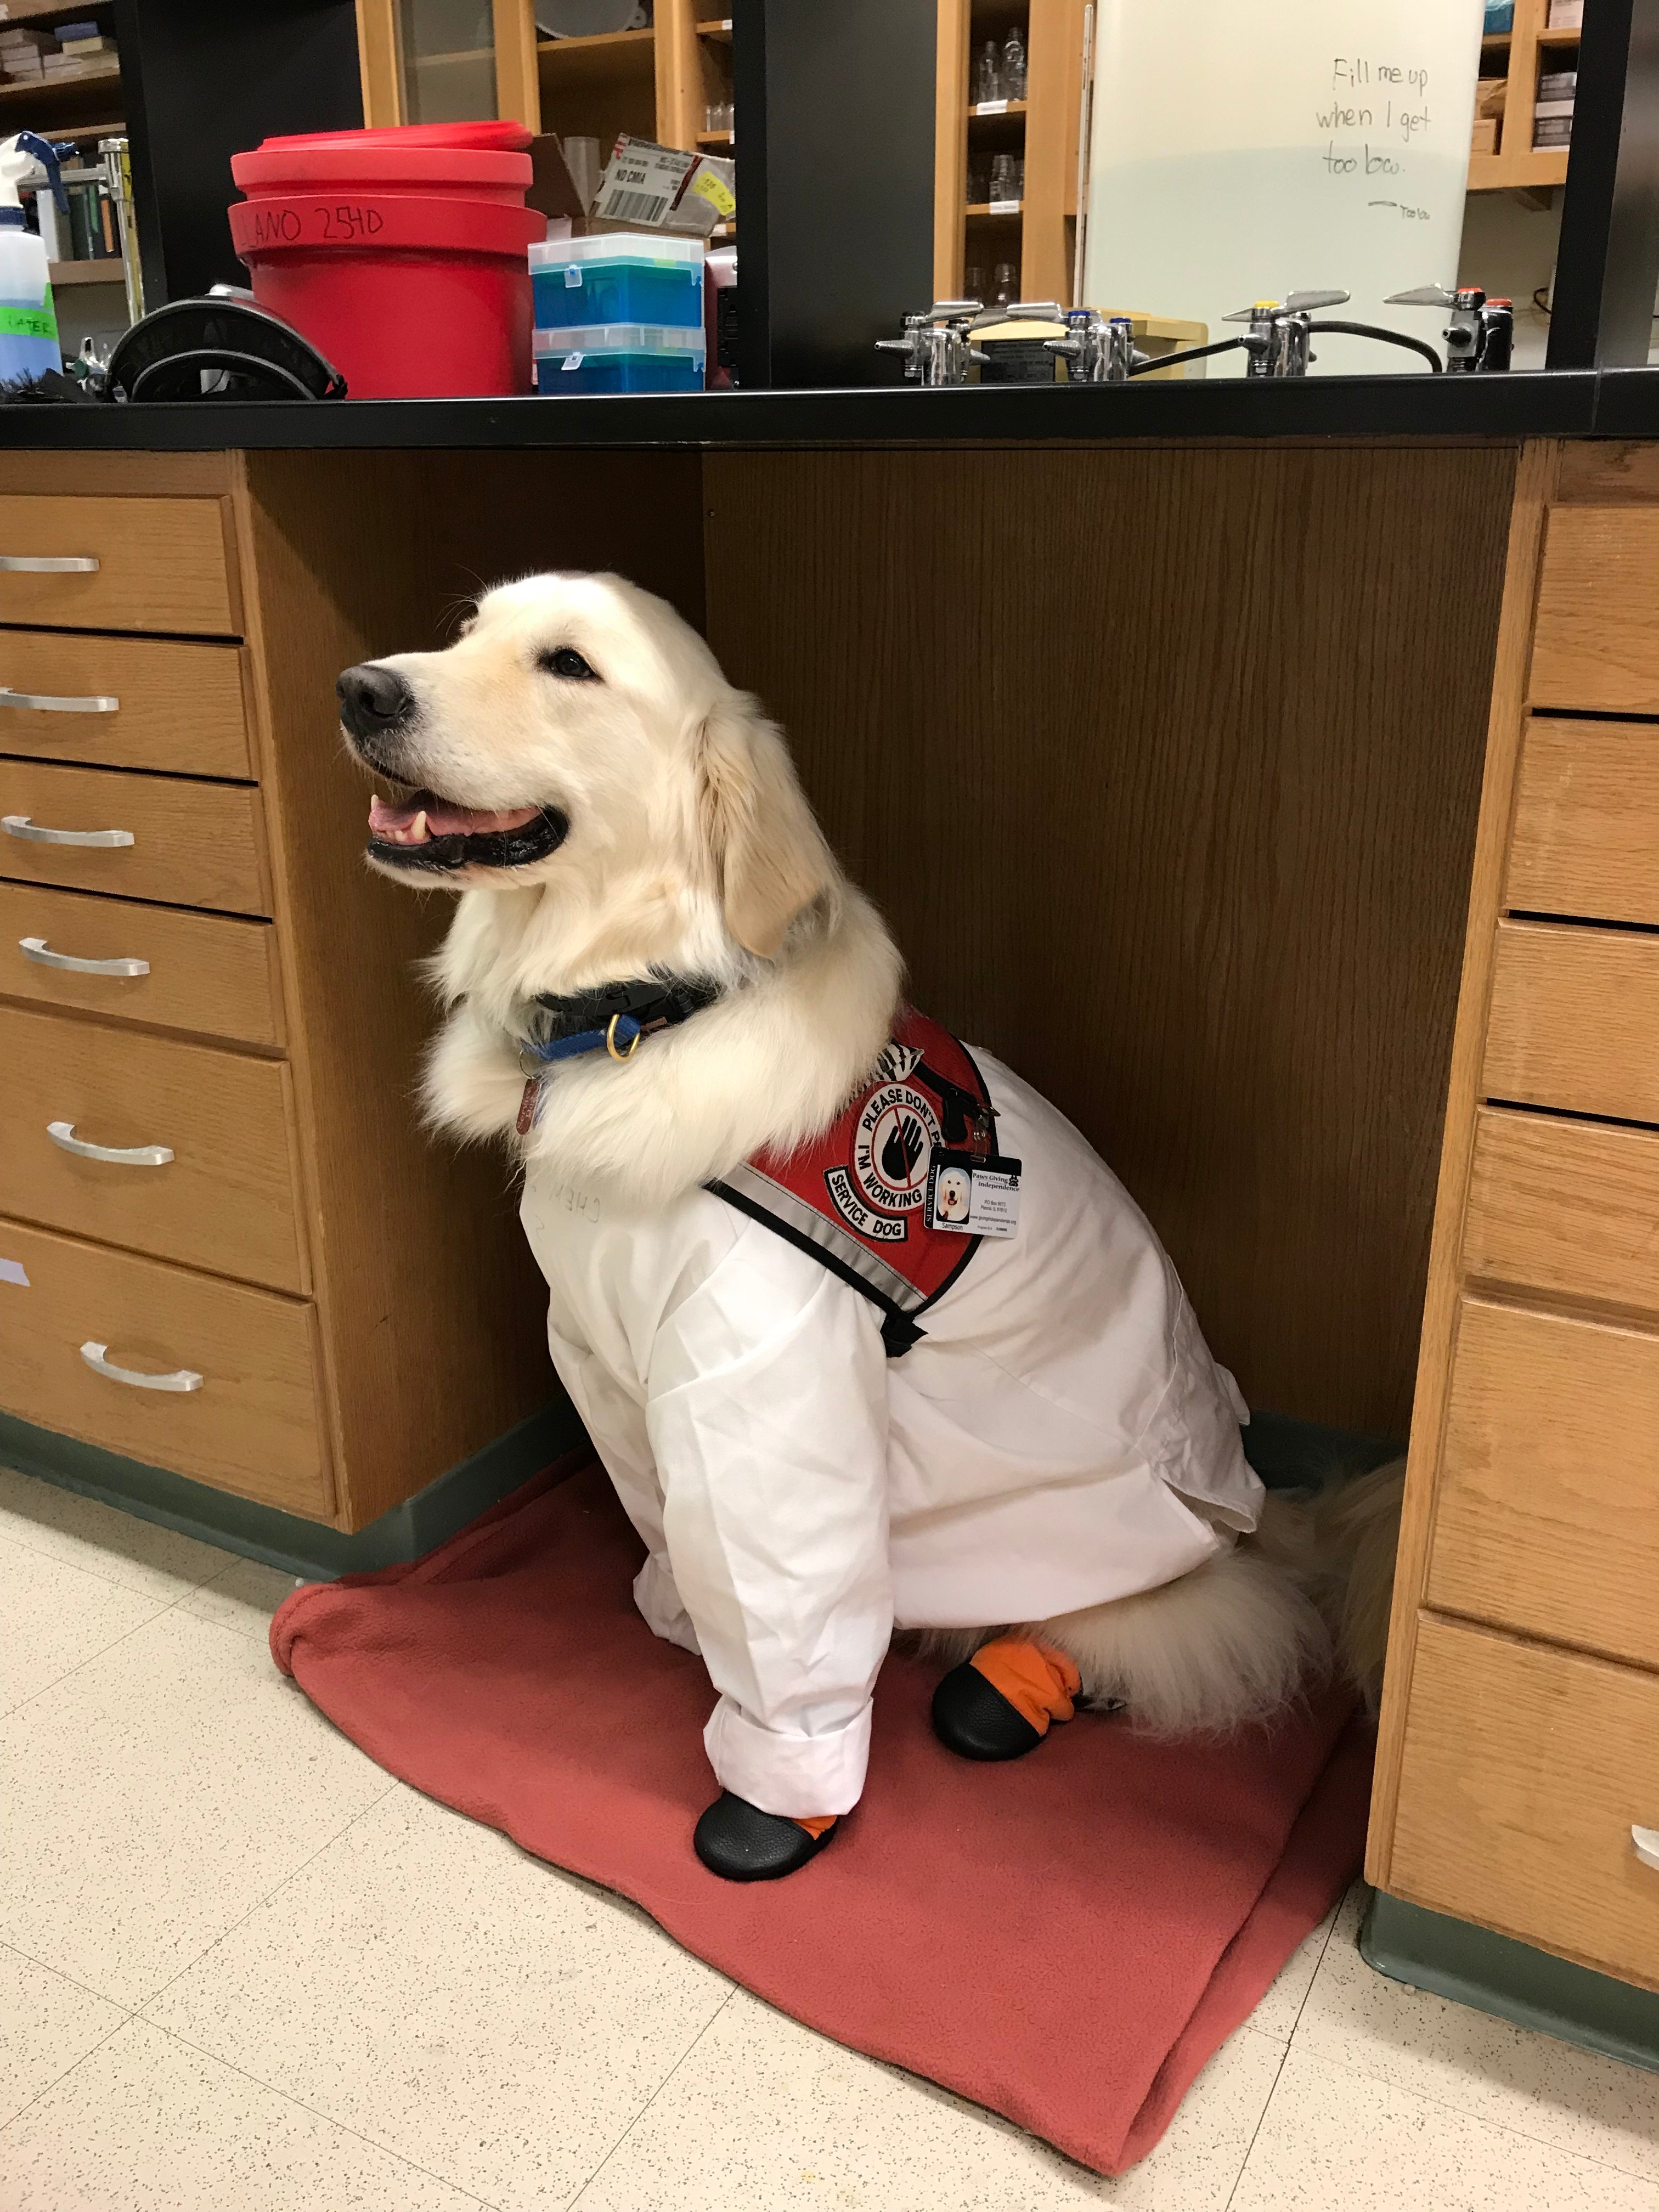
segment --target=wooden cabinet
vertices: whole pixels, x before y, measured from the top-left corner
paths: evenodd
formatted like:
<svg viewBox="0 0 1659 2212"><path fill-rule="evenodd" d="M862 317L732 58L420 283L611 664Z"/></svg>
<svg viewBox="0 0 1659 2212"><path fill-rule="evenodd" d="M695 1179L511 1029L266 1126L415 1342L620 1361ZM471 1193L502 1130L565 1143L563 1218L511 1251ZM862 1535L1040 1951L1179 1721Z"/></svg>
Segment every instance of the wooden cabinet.
<svg viewBox="0 0 1659 2212"><path fill-rule="evenodd" d="M422 1132L412 1101L429 1013L416 970L448 911L372 878L362 861L368 790L342 760L332 689L339 668L374 653L439 641L446 603L492 569L612 564L621 548L586 546L579 524L550 526L548 480L517 455L402 458L10 453L0 457L0 554L95 561L97 567L0 572L0 1411L223 1490L355 1531L487 1446L556 1395L544 1340L544 1303L497 1159L459 1158ZM199 1376L199 1388L157 1388L167 1376Z"/></svg>
<svg viewBox="0 0 1659 2212"><path fill-rule="evenodd" d="M1637 1983L1659 1987L1659 1881L1631 1848L1632 1825L1650 1826L1659 1796L1659 1676L1431 1616L1418 1636L1410 1710L1406 1723L1389 1888Z"/></svg>
<svg viewBox="0 0 1659 2212"><path fill-rule="evenodd" d="M1659 1988L1659 1874L1636 1855L1631 1828L1659 1826L1659 455L1654 449L1539 446L1525 450L1512 525L1412 1436L1368 1863L1371 1880L1407 1901L1470 1919L1630 1981Z"/></svg>
<svg viewBox="0 0 1659 2212"><path fill-rule="evenodd" d="M269 913L258 793L250 786L0 758L0 877L249 915Z"/></svg>

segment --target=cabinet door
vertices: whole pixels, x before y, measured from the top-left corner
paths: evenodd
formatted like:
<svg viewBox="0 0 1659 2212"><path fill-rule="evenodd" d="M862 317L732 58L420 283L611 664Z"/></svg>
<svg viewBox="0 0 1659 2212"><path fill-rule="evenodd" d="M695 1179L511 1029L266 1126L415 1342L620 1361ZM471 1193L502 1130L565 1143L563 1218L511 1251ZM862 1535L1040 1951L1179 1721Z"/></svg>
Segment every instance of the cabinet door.
<svg viewBox="0 0 1659 2212"><path fill-rule="evenodd" d="M493 118L497 117L496 19L516 10L515 0L357 0L366 124L374 126ZM524 0L523 13L530 14L530 0Z"/></svg>

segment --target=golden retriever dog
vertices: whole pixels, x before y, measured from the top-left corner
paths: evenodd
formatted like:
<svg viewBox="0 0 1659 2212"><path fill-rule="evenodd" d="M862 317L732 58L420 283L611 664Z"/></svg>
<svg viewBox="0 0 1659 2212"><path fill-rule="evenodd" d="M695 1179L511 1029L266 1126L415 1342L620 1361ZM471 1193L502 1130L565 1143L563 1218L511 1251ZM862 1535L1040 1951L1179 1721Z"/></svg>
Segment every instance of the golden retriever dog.
<svg viewBox="0 0 1659 2212"><path fill-rule="evenodd" d="M549 1284L551 1354L647 1552L635 1599L653 1631L702 1655L719 1698L704 1738L719 1794L696 1827L695 1847L714 1872L740 1881L788 1875L827 1844L863 1789L874 1677L896 1629L940 1661L933 1724L948 1750L981 1760L1025 1754L1058 1723L1213 1733L1263 1721L1328 1669L1345 1617L1373 1648L1386 1607L1398 1471L1373 1479L1364 1511L1316 1510L1263 1490L1241 1452L1242 1398L1215 1361L1151 1225L1075 1128L1011 1071L903 1004L902 958L878 911L841 872L801 791L781 736L668 605L617 576L558 574L495 587L447 650L396 654L345 672L338 685L346 742L376 779L368 856L389 878L459 895L434 974L445 1018L425 1066L424 1107L441 1130L508 1146L523 1169L525 1227Z"/></svg>

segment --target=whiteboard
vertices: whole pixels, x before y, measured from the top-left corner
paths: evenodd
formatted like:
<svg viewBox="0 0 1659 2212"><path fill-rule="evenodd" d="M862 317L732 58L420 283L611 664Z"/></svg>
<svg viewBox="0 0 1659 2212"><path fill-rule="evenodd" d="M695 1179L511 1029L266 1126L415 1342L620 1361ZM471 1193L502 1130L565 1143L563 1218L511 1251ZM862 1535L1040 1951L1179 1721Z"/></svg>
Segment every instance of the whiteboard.
<svg viewBox="0 0 1659 2212"><path fill-rule="evenodd" d="M1085 240L1085 299L1091 306L1203 320L1212 341L1229 335L1222 317L1260 298L1284 299L1291 289L1343 287L1352 303L1325 313L1382 324L1440 347L1444 315L1435 309L1384 307L1386 295L1429 283L1455 287L1480 49L1483 0L1284 0L1265 10L1228 0L1097 0L1091 156ZM1316 337L1316 373L1430 372L1403 349L1348 337ZM1242 352L1204 364L1211 375L1243 374Z"/></svg>

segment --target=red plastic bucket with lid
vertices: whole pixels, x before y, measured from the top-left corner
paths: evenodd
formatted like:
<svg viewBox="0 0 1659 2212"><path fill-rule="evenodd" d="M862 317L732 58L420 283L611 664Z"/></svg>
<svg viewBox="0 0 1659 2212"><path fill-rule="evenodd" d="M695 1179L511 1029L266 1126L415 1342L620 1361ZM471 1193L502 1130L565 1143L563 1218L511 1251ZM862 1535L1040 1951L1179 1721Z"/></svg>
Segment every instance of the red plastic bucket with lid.
<svg viewBox="0 0 1659 2212"><path fill-rule="evenodd" d="M228 210L234 246L248 267L256 299L298 328L345 375L350 397L512 396L530 391L532 311L527 247L544 234L544 219L523 204L532 174L528 131L517 124L408 126L273 139L232 160L233 177L249 197Z"/></svg>

